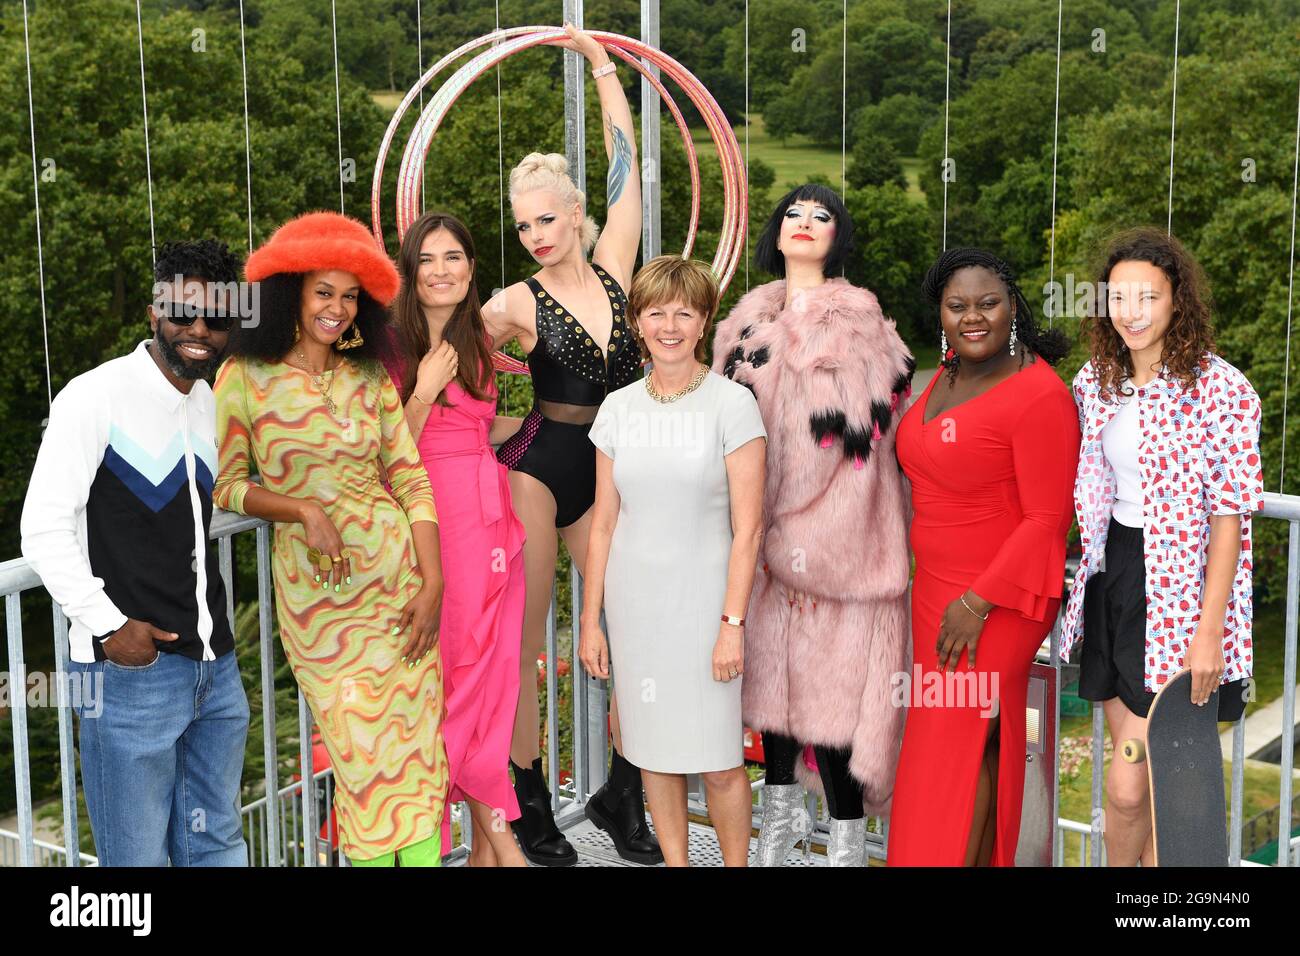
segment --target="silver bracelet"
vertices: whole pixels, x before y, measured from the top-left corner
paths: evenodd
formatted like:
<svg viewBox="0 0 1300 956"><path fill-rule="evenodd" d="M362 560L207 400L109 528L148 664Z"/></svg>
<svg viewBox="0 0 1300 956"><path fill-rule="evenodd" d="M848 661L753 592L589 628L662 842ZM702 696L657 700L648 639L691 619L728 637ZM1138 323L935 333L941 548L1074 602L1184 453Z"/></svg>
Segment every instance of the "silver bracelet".
<svg viewBox="0 0 1300 956"><path fill-rule="evenodd" d="M977 612L967 603L963 594L959 599L965 608L983 621L987 621L988 615L981 615Z"/></svg>

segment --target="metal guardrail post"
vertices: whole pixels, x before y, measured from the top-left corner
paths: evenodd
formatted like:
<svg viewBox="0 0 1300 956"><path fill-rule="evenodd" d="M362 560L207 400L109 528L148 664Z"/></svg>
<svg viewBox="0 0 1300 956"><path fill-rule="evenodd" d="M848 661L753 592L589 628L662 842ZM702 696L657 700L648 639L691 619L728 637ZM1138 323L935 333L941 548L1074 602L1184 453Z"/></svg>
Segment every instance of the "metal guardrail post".
<svg viewBox="0 0 1300 956"><path fill-rule="evenodd" d="M273 609L273 589L271 580L270 525L260 523L256 530L256 557L259 622L260 673L262 693L264 784L269 809L265 817L267 829L265 846L271 848L268 865L277 867L284 865L280 855L280 822L278 812L270 812L270 803L278 792L278 756L276 726L276 697L274 675L274 655L272 617Z"/></svg>
<svg viewBox="0 0 1300 956"><path fill-rule="evenodd" d="M304 866L315 867L318 862L318 823L316 817L316 802L314 758L312 739L313 717L305 698L299 689L298 698L300 765L302 811Z"/></svg>
<svg viewBox="0 0 1300 956"><path fill-rule="evenodd" d="M69 623L57 603L52 602L53 631L56 669L56 678L60 757L60 774L65 860L65 866L80 866L78 807L74 741L71 703L69 699L71 677L68 672L69 644L68 635ZM85 701L89 689L83 681L78 691Z"/></svg>
<svg viewBox="0 0 1300 956"><path fill-rule="evenodd" d="M1244 785L1244 735L1245 714L1234 723L1231 764L1232 770L1231 779L1229 836L1229 866L1235 867L1240 866L1242 849L1242 829Z"/></svg>
<svg viewBox="0 0 1300 956"><path fill-rule="evenodd" d="M559 762L558 675L557 594L557 588L553 580L550 606L547 613L545 640L546 666L546 687L547 767L552 813L559 809Z"/></svg>
<svg viewBox="0 0 1300 956"><path fill-rule="evenodd" d="M35 855L30 778L30 760L28 736L26 690L27 681L24 655L20 600L20 594L16 592L5 595L10 685L13 689L10 708L15 760L15 780L19 838L19 864L28 868L34 864Z"/></svg>
<svg viewBox="0 0 1300 956"><path fill-rule="evenodd" d="M1084 863L1081 859L1081 865L1090 865L1096 867L1101 865L1102 830L1104 819L1103 793L1104 777L1104 741L1105 727L1104 714L1101 706L1094 703L1092 709L1092 767L1091 788L1092 808L1091 813L1088 860Z"/></svg>
<svg viewBox="0 0 1300 956"><path fill-rule="evenodd" d="M1280 757L1281 775L1278 839L1278 866L1290 866L1292 781L1294 749L1297 626L1300 615L1300 522L1292 517L1289 529L1287 577L1287 601L1283 685L1283 711L1282 748Z"/></svg>
<svg viewBox="0 0 1300 956"><path fill-rule="evenodd" d="M583 795L596 792L607 780L607 755L609 744L609 715L610 705L607 681L596 679L581 682L587 701L585 709L585 724L574 728L575 740L580 733L584 736L584 745L587 756L587 774L583 784ZM572 601L573 639L576 647L580 639L579 623L583 598L583 581L575 566L573 574ZM603 610L598 625L607 633Z"/></svg>

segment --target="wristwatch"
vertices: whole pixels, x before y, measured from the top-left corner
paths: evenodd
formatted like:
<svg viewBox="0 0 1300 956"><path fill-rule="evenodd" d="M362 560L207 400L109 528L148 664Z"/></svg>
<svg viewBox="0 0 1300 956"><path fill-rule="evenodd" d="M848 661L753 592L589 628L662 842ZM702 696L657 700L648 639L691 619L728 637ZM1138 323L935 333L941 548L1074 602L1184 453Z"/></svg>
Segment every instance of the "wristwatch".
<svg viewBox="0 0 1300 956"><path fill-rule="evenodd" d="M721 621L734 626L743 627L745 623L744 618L731 616L724 613L721 616Z"/></svg>
<svg viewBox="0 0 1300 956"><path fill-rule="evenodd" d="M594 79L598 79L603 76L616 71L617 65L615 62L611 61L603 65L592 69L591 74Z"/></svg>

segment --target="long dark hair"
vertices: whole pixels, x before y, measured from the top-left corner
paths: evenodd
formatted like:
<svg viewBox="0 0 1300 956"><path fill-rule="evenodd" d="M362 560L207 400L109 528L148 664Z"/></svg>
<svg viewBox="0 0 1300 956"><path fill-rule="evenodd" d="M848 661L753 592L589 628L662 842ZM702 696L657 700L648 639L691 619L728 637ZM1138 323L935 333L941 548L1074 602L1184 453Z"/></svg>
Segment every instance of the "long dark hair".
<svg viewBox="0 0 1300 956"><path fill-rule="evenodd" d="M1068 354L1070 347L1068 339L1062 331L1055 329L1044 331L1038 327L1028 302L1018 285L1013 271L1007 262L987 250L970 247L959 247L946 250L939 256L927 272L922 284L922 291L932 305L938 306L951 276L958 270L969 267L981 267L992 271L1005 285L1008 295L1015 304L1016 340L1034 354L1053 366ZM955 353L950 357L944 356L940 364L948 371L950 380L955 377L959 364L959 357Z"/></svg>
<svg viewBox="0 0 1300 956"><path fill-rule="evenodd" d="M443 332L444 339L456 350L458 361L456 380L467 393L479 400L487 400L492 379L492 360L473 271L477 260L473 239L467 227L457 218L447 213L431 212L423 215L413 223L404 236L398 259L398 267L403 280L400 292L391 307L392 321L396 339L396 357L401 369L401 398L405 403L414 389L419 362L431 347L427 322L420 306L415 286L418 274L420 250L427 236L440 229L445 229L459 242L470 262L472 272L466 296L456 307ZM437 398L438 405L450 405L443 391Z"/></svg>
<svg viewBox="0 0 1300 956"><path fill-rule="evenodd" d="M1213 352L1215 345L1211 322L1212 306L1208 283L1198 263L1177 239L1154 227L1139 227L1119 234L1109 243L1099 278L1099 288L1107 290L1113 267L1124 261L1143 261L1163 270L1172 288L1173 316L1164 341L1161 358L1170 372L1186 389L1195 384L1207 353ZM1134 374L1131 355L1109 317L1108 295L1098 295L1098 314L1091 327L1091 361L1100 386L1099 391L1106 400L1119 391L1122 380Z"/></svg>
<svg viewBox="0 0 1300 956"><path fill-rule="evenodd" d="M277 273L258 282L258 311L255 323L249 324L241 322L232 332L227 354L233 356L246 356L270 363L281 361L293 347L302 310L302 292L305 273ZM381 359L386 353L386 342L390 335L386 310L362 288L358 293L357 311L354 323L363 337L363 345L339 352L346 360L362 365Z"/></svg>

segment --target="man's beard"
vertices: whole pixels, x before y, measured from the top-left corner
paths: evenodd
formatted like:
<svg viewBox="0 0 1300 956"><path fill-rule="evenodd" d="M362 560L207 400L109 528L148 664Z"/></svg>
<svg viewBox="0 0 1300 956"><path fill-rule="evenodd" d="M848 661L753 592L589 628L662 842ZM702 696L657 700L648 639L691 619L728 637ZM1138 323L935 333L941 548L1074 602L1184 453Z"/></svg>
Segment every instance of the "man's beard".
<svg viewBox="0 0 1300 956"><path fill-rule="evenodd" d="M184 357L173 344L159 330L155 336L155 341L158 345L165 364L179 378L190 380L207 378L217 370L221 363L223 356L220 351L214 351L213 357L200 363Z"/></svg>

